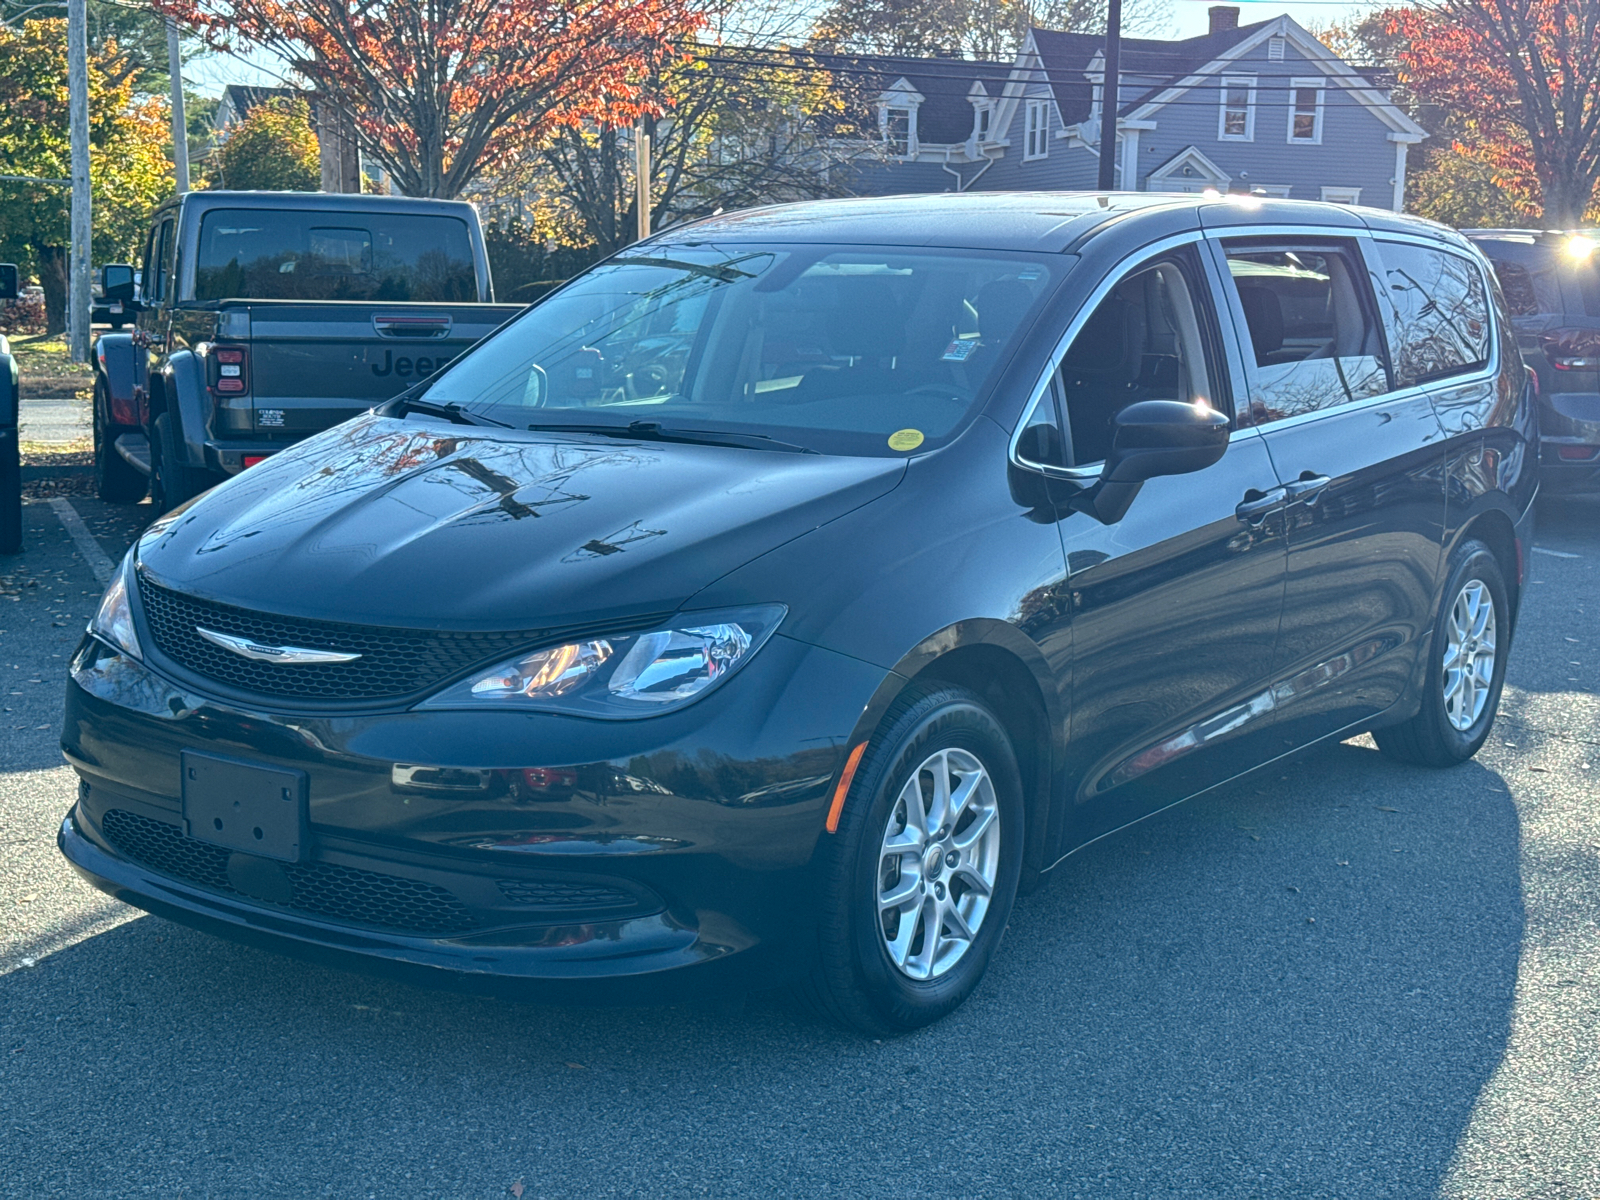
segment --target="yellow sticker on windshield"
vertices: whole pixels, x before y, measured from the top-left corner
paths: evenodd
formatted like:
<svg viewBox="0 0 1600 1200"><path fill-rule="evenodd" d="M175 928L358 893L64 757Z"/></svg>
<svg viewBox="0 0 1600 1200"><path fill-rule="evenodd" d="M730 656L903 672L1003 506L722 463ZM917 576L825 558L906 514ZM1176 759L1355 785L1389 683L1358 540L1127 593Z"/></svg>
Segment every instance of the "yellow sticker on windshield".
<svg viewBox="0 0 1600 1200"><path fill-rule="evenodd" d="M920 446L925 439L923 434L920 430L907 428L895 432L888 437L888 444L891 449L898 451L908 451L913 450Z"/></svg>

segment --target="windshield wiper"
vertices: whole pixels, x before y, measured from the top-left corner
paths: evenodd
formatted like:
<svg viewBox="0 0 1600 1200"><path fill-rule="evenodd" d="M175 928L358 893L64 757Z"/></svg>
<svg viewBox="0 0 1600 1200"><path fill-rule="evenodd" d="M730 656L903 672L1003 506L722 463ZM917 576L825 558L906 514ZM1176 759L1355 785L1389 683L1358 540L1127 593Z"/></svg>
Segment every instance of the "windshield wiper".
<svg viewBox="0 0 1600 1200"><path fill-rule="evenodd" d="M456 402L441 404L409 396L403 392L386 406L390 411L384 415L402 417L409 412L417 412L445 418L453 423L474 426L491 426L503 428L514 428L510 424L469 412Z"/></svg>
<svg viewBox="0 0 1600 1200"><path fill-rule="evenodd" d="M642 256L612 258L607 265L644 265L664 267L680 270L693 274L707 276L726 283L733 283L740 279L756 278L754 274L738 270L732 266L699 264L676 259Z"/></svg>
<svg viewBox="0 0 1600 1200"><path fill-rule="evenodd" d="M532 424L527 427L530 431L549 432L584 433L613 437L768 450L796 453L817 454L815 449L771 438L767 435L667 427L657 422L635 421L625 426L602 424Z"/></svg>

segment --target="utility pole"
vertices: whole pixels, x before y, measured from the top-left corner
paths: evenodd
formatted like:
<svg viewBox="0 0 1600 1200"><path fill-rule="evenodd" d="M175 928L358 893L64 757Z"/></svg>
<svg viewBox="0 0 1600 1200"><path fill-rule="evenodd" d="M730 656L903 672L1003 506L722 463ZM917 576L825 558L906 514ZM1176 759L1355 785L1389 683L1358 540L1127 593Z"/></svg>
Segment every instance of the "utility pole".
<svg viewBox="0 0 1600 1200"><path fill-rule="evenodd" d="M1117 186L1116 172L1117 162L1116 122L1119 105L1120 53L1122 6L1121 0L1108 0L1104 73L1102 92L1100 147L1098 170L1098 188L1102 191L1114 190Z"/></svg>
<svg viewBox="0 0 1600 1200"><path fill-rule="evenodd" d="M178 28L175 21L168 19L166 23L171 93L171 109L172 133L174 144L173 155L177 193L182 194L190 190L189 171L187 148L187 130L181 72L181 64Z"/></svg>
<svg viewBox="0 0 1600 1200"><path fill-rule="evenodd" d="M86 0L68 0L68 45L71 199L68 306L68 332L72 362L83 363L89 362L91 301L90 290L91 197L90 188Z"/></svg>
<svg viewBox="0 0 1600 1200"><path fill-rule="evenodd" d="M651 169L650 136L645 122L640 119L635 128L637 236L640 241L649 237L651 232L651 196L650 175Z"/></svg>

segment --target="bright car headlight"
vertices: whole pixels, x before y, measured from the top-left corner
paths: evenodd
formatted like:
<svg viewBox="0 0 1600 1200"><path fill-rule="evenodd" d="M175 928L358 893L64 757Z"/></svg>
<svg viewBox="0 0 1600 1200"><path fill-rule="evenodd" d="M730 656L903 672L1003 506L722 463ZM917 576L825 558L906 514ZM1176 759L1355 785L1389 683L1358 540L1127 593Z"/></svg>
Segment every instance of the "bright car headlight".
<svg viewBox="0 0 1600 1200"><path fill-rule="evenodd" d="M578 641L525 654L451 687L422 703L425 708L510 708L535 709L610 719L638 718L672 710L689 703L716 687L753 656L780 624L787 609L780 604L743 609L681 614L668 627L637 633Z"/></svg>
<svg viewBox="0 0 1600 1200"><path fill-rule="evenodd" d="M134 626L129 597L129 590L133 564L133 551L130 550L108 586L88 627L88 632L134 659L142 659L142 653Z"/></svg>

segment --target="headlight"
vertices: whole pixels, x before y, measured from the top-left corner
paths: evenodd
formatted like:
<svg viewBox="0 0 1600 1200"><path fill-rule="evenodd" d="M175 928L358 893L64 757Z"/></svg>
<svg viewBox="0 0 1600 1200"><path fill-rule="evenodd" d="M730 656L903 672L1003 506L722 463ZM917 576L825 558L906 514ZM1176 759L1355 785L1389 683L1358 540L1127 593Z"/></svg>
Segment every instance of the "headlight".
<svg viewBox="0 0 1600 1200"><path fill-rule="evenodd" d="M719 685L755 653L780 624L787 609L780 604L745 609L682 614L668 627L646 632L572 642L522 655L450 688L422 703L423 708L521 708L613 719L640 718L684 706Z"/></svg>
<svg viewBox="0 0 1600 1200"><path fill-rule="evenodd" d="M88 632L134 659L143 659L131 613L129 590L133 567L133 553L130 549L109 585L88 627Z"/></svg>

